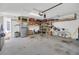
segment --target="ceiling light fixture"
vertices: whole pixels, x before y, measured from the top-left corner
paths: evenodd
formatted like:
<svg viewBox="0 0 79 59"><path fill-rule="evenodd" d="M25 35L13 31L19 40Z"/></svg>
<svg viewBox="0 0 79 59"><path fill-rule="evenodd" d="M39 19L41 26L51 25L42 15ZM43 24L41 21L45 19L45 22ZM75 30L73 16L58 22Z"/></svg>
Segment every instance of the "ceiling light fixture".
<svg viewBox="0 0 79 59"><path fill-rule="evenodd" d="M30 15L37 16L37 17L41 17L41 16L35 13L32 12L28 14Z"/></svg>

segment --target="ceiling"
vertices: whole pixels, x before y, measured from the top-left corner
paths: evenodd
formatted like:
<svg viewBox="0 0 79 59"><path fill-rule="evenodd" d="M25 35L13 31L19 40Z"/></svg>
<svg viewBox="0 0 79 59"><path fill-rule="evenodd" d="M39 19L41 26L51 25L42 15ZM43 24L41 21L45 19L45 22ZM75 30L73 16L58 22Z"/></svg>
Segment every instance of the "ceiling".
<svg viewBox="0 0 79 59"><path fill-rule="evenodd" d="M39 10L44 10L49 8L59 3L0 3L0 12L3 14L15 15L19 16L17 15L27 16L34 17L41 18L43 17L32 16L34 15L30 15L28 14L32 12L37 13L37 11L33 10L35 8ZM62 5L58 6L57 7L46 12L47 16L47 18L49 18L52 17L50 18L59 16L64 15L69 13L73 13L79 11L79 4L77 3L63 3Z"/></svg>

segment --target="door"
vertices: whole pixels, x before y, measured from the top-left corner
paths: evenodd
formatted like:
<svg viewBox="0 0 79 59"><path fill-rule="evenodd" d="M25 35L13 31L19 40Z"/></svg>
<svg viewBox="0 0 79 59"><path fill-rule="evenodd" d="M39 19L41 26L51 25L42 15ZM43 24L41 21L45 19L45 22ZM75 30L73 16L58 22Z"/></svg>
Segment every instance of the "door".
<svg viewBox="0 0 79 59"><path fill-rule="evenodd" d="M11 37L14 38L15 36L15 32L19 31L19 25L17 21L16 20L12 20L11 23Z"/></svg>

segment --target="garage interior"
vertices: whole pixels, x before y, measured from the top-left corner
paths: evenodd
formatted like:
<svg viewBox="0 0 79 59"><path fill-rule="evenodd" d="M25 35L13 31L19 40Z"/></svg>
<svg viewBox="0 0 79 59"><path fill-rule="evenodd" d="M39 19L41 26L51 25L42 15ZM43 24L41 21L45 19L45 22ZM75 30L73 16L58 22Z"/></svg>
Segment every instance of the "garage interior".
<svg viewBox="0 0 79 59"><path fill-rule="evenodd" d="M79 48L79 3L0 3L0 55L79 55L79 50L78 52ZM1 35L4 33L6 35Z"/></svg>

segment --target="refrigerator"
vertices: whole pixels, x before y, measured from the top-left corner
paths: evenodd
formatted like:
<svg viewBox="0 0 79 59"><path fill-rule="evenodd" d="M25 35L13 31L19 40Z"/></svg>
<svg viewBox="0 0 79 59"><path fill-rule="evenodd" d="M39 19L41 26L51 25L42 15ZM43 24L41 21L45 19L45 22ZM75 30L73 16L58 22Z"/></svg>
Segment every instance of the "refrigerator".
<svg viewBox="0 0 79 59"><path fill-rule="evenodd" d="M5 34L4 33L2 24L0 24L0 51L1 51L4 45L4 38Z"/></svg>

